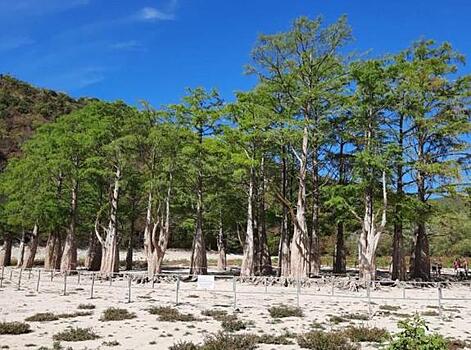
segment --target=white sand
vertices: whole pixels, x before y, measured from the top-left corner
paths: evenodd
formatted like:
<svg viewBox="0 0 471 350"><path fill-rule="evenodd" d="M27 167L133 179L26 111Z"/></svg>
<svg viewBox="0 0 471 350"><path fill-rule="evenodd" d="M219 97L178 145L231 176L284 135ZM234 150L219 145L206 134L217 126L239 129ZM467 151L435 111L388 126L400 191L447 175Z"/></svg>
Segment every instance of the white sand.
<svg viewBox="0 0 471 350"><path fill-rule="evenodd" d="M201 342L206 334L221 331L220 322L202 316L201 311L215 308L233 311L234 303L233 285L231 280L216 280L216 291L198 291L194 282L181 282L178 309L183 313L190 313L202 319L197 322L162 322L145 310L151 306L165 305L174 306L176 297L176 283L158 283L153 290L151 284L132 284L132 302L128 303L127 280L118 277L111 285L106 281L95 283L95 298L90 300L91 278L82 275L80 286L76 276L68 277L68 295L62 296L63 278L57 275L51 283L49 274L42 274L39 294L35 291L38 274L36 270L30 276L26 271L22 277L22 287L20 291L15 284L7 280L0 292L0 321L23 321L27 317L40 312L64 313L77 311L77 305L85 303L92 303L97 306L92 315L49 322L29 322L34 332L23 335L1 335L0 346L8 345L10 349L24 349L27 344L35 344L34 349L43 346L52 347L52 335L69 327L91 327L102 337L98 340L72 343L62 342L63 346L70 346L74 349L108 349L102 342L117 340L121 345L110 348L117 349L166 349L179 340ZM369 314L365 290L356 293L336 289L334 297L326 296L332 292L330 284L301 289L300 304L305 316L301 318L290 318L274 321L267 312L270 306L279 303L297 305L296 287L269 286L266 294L264 287L237 283L237 305L240 319L255 323L244 332L254 333L281 334L287 331L298 333L310 330L313 322L323 323L327 330L341 328L351 323L385 328L393 332L397 331L397 321L402 318L398 315L380 315L380 305L396 305L401 307L396 313L409 314L438 310L426 306L438 306L437 290L433 288L406 289L406 299L402 299L402 288L384 287L371 293L373 318L368 321L355 320L335 325L329 321L329 315L340 315L350 313ZM457 339L471 340L470 325L471 307L469 302L444 300L443 305L444 311L441 319L437 316L424 316L432 330ZM110 322L99 321L102 311L111 306L125 308L137 315L136 319ZM470 285L443 290L444 298L471 297ZM298 345L260 345L259 349L299 349ZM16 269L13 274L13 281L18 281L19 274ZM435 301L418 301L413 298L429 298ZM384 297L395 297L399 300L378 300ZM363 349L373 349L373 345L363 344ZM346 298L363 295L363 299ZM9 269L4 277L9 278Z"/></svg>

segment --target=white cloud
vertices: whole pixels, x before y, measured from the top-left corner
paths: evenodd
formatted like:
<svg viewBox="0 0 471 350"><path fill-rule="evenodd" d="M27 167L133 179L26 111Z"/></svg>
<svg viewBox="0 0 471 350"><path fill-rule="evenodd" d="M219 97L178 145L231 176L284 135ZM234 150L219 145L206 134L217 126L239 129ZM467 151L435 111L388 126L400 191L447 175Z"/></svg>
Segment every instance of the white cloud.
<svg viewBox="0 0 471 350"><path fill-rule="evenodd" d="M175 19L175 15L173 13L169 12L165 12L157 9L153 7L145 7L138 11L136 18L137 20L146 21L154 21L169 20L173 20Z"/></svg>
<svg viewBox="0 0 471 350"><path fill-rule="evenodd" d="M109 48L114 50L133 51L145 51L145 47L139 42L135 40L131 40L127 41L117 42L109 45Z"/></svg>
<svg viewBox="0 0 471 350"><path fill-rule="evenodd" d="M32 16L37 16L65 11L76 7L88 5L91 0L15 0L17 1L9 0L0 0L0 15L6 16L18 14Z"/></svg>

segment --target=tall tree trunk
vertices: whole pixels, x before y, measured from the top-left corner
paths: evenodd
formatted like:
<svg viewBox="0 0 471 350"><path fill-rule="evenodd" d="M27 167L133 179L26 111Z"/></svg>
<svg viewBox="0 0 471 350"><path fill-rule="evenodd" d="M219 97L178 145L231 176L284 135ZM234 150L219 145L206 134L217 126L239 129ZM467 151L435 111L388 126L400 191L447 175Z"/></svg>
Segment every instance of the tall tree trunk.
<svg viewBox="0 0 471 350"><path fill-rule="evenodd" d="M12 237L10 233L6 232L5 232L3 240L3 244L0 250L0 266L7 266L11 265L12 247Z"/></svg>
<svg viewBox="0 0 471 350"><path fill-rule="evenodd" d="M344 221L337 222L336 242L335 255L333 267L333 273L346 273L346 253L345 249L344 226ZM345 143L340 139L339 160L339 185L345 185L346 181L346 172L344 154L344 149Z"/></svg>
<svg viewBox="0 0 471 350"><path fill-rule="evenodd" d="M288 208L284 204L281 210L283 210L281 226L279 247L278 258L278 276L282 276L286 277L289 276L289 266L290 262L289 249L289 235ZM282 192L282 196L287 199L287 189L288 185L286 157L286 146L282 145L282 161L281 170Z"/></svg>
<svg viewBox="0 0 471 350"><path fill-rule="evenodd" d="M102 249L98 240L94 232L90 232L89 239L89 243L86 255L84 264L86 269L90 271L98 271L100 270L102 255Z"/></svg>
<svg viewBox="0 0 471 350"><path fill-rule="evenodd" d="M70 221L68 230L66 235L60 268L61 272L69 271L73 271L77 269L77 253L76 230L77 213L78 189L78 182L73 178L72 185L71 196L71 200Z"/></svg>
<svg viewBox="0 0 471 350"><path fill-rule="evenodd" d="M429 248L428 235L427 237L425 222L425 217L419 218L415 232L413 251L411 257L411 277L421 279L426 281L431 279L431 274ZM419 170L417 177L418 197L423 209L427 206L426 199L425 174ZM418 157L421 157L420 153Z"/></svg>
<svg viewBox="0 0 471 350"><path fill-rule="evenodd" d="M54 231L49 234L47 241L45 252L44 266L45 270L60 269L60 267L62 256L62 242L59 231Z"/></svg>
<svg viewBox="0 0 471 350"><path fill-rule="evenodd" d="M223 222L222 215L222 211L220 212L219 223L219 230L217 239L218 255L217 269L221 271L222 271L226 270L227 266L226 253L226 244L224 235Z"/></svg>
<svg viewBox="0 0 471 350"><path fill-rule="evenodd" d="M312 161L312 176L313 190L312 195L313 199L312 222L311 232L310 237L310 275L319 275L321 266L320 257L319 234L320 196L319 169L318 153L318 149L317 142L314 142Z"/></svg>
<svg viewBox="0 0 471 350"><path fill-rule="evenodd" d="M102 256L100 272L104 274L111 274L119 271L119 253L118 246L117 217L121 175L121 169L118 165L116 169L114 187L111 200L110 217L108 226L105 231L106 235L105 238L101 238L96 225L96 233L102 247Z"/></svg>
<svg viewBox="0 0 471 350"><path fill-rule="evenodd" d="M259 240L260 262L260 273L263 275L270 275L272 272L272 267L270 251L269 251L267 234L266 225L266 211L265 194L266 190L265 169L265 160L263 156L261 163L260 170L260 177L259 182L260 186L259 197L260 198L259 205Z"/></svg>
<svg viewBox="0 0 471 350"><path fill-rule="evenodd" d="M34 266L34 262L37 250L39 239L38 229L38 225L36 223L31 233L28 233L28 237L25 241L24 250L24 259L22 267L26 269L32 268Z"/></svg>
<svg viewBox="0 0 471 350"><path fill-rule="evenodd" d="M170 236L170 204L172 192L173 174L169 173L169 183L167 188L167 192L163 208L161 211L160 204L157 213L157 218L153 224L152 209L153 200L152 191L149 191L148 198L148 202L144 235L144 250L146 255L148 276L151 277L161 272L163 260L167 249Z"/></svg>
<svg viewBox="0 0 471 350"><path fill-rule="evenodd" d="M403 246L403 226L402 203L404 198L403 185L403 151L404 133L403 129L404 117L401 113L399 117L399 126L398 143L400 154L397 165L396 171L397 175L396 186L396 203L394 209L394 225L393 242L392 265L392 280L405 280L406 274Z"/></svg>
<svg viewBox="0 0 471 350"><path fill-rule="evenodd" d="M309 271L309 266L310 244L307 230L306 215L306 175L307 169L308 143L309 131L306 125L303 130L302 150L298 160L299 160L300 166L298 177L298 194L296 208L296 215L294 225L294 229L292 241L290 247L290 276L296 278L302 278L307 276Z"/></svg>
<svg viewBox="0 0 471 350"><path fill-rule="evenodd" d="M373 190L369 185L365 191L365 211L359 243L359 271L360 279L365 283L376 279L376 250L382 233L385 227L386 223L387 198L386 185L386 176L384 171L382 176L383 194L383 203L381 223L377 226L375 215L373 211Z"/></svg>
<svg viewBox="0 0 471 350"><path fill-rule="evenodd" d="M250 276L254 275L255 271L255 256L254 252L255 248L254 235L254 215L253 206L254 198L255 176L253 167L251 167L250 172L249 181L249 185L247 203L247 225L245 239L243 249L243 256L240 275L243 276Z"/></svg>

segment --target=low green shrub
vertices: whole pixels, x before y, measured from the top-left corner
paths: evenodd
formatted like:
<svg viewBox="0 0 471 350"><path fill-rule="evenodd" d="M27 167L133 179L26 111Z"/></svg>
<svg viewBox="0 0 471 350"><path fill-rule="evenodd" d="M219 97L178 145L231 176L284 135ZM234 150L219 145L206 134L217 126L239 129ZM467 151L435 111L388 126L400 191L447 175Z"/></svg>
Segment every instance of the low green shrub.
<svg viewBox="0 0 471 350"><path fill-rule="evenodd" d="M370 342L381 343L389 339L390 336L388 331L384 329L374 327L358 326L351 326L343 330L344 335L354 342Z"/></svg>
<svg viewBox="0 0 471 350"><path fill-rule="evenodd" d="M95 309L95 305L91 304L79 304L77 308L80 310L90 310Z"/></svg>
<svg viewBox="0 0 471 350"><path fill-rule="evenodd" d="M93 340L100 338L91 328L71 328L58 333L53 336L53 340L58 341L62 341L73 342Z"/></svg>
<svg viewBox="0 0 471 350"><path fill-rule="evenodd" d="M307 333L299 335L297 338L298 344L301 348L315 350L356 350L360 348L358 344L352 344L346 336L341 332L330 332L316 331L312 331Z"/></svg>
<svg viewBox="0 0 471 350"><path fill-rule="evenodd" d="M40 322L55 321L59 319L60 318L56 315L50 312L45 312L47 313L38 313L34 315L30 316L25 319L25 321L30 322Z"/></svg>
<svg viewBox="0 0 471 350"><path fill-rule="evenodd" d="M430 334L428 333L428 329L424 320L417 315L416 314L413 318L400 321L397 325L404 330L394 336L387 350L402 350L406 349L423 350L448 350L448 343L444 337L436 333Z"/></svg>
<svg viewBox="0 0 471 350"><path fill-rule="evenodd" d="M179 312L176 308L170 307L153 307L147 310L151 314L158 315L160 321L173 322L190 322L197 321L199 319L190 314L183 314Z"/></svg>

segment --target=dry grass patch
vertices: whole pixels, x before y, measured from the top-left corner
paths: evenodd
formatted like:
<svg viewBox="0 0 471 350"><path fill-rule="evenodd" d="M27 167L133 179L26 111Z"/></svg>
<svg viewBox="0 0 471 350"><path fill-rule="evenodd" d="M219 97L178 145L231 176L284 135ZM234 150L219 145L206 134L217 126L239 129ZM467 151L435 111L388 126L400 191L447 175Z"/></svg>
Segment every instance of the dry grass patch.
<svg viewBox="0 0 471 350"><path fill-rule="evenodd" d="M286 305L276 305L278 306L273 306L269 308L269 312L271 317L275 318L296 317L303 317L303 315L302 310L298 307L294 307Z"/></svg>
<svg viewBox="0 0 471 350"><path fill-rule="evenodd" d="M94 340L100 337L90 328L80 328L76 327L78 328L73 328L65 330L54 335L53 336L53 340L58 341L76 342L83 341Z"/></svg>
<svg viewBox="0 0 471 350"><path fill-rule="evenodd" d="M312 331L301 335L298 335L297 340L300 347L305 349L320 350L355 350L360 349L359 345L351 343L348 337L347 337L341 332L330 332L316 331Z"/></svg>
<svg viewBox="0 0 471 350"><path fill-rule="evenodd" d="M92 304L79 304L77 308L77 309L82 310L91 310L96 308L96 306Z"/></svg>
<svg viewBox="0 0 471 350"><path fill-rule="evenodd" d="M100 319L100 321L117 321L131 319L136 318L135 314L130 312L126 309L112 307L107 309L103 312L103 313Z"/></svg>
<svg viewBox="0 0 471 350"><path fill-rule="evenodd" d="M170 307L152 307L148 310L149 314L158 315L160 321L173 322L192 322L200 320L191 314L183 314L179 312L176 308Z"/></svg>
<svg viewBox="0 0 471 350"><path fill-rule="evenodd" d="M0 335L15 335L24 334L32 332L30 328L30 325L25 323L19 322L0 322Z"/></svg>
<svg viewBox="0 0 471 350"><path fill-rule="evenodd" d="M343 334L347 337L354 342L368 342L381 343L389 339L390 335L388 331L384 329L373 327L371 328L363 326L352 326L343 330Z"/></svg>
<svg viewBox="0 0 471 350"><path fill-rule="evenodd" d="M248 335L233 335L221 332L217 334L206 337L202 345L197 345L191 342L180 342L173 345L168 350L252 350L256 349L257 345L256 339L252 336Z"/></svg>
<svg viewBox="0 0 471 350"><path fill-rule="evenodd" d="M55 321L59 319L60 318L56 315L52 313L48 312L44 313L38 313L34 315L30 316L25 319L25 321L30 322L42 322Z"/></svg>

